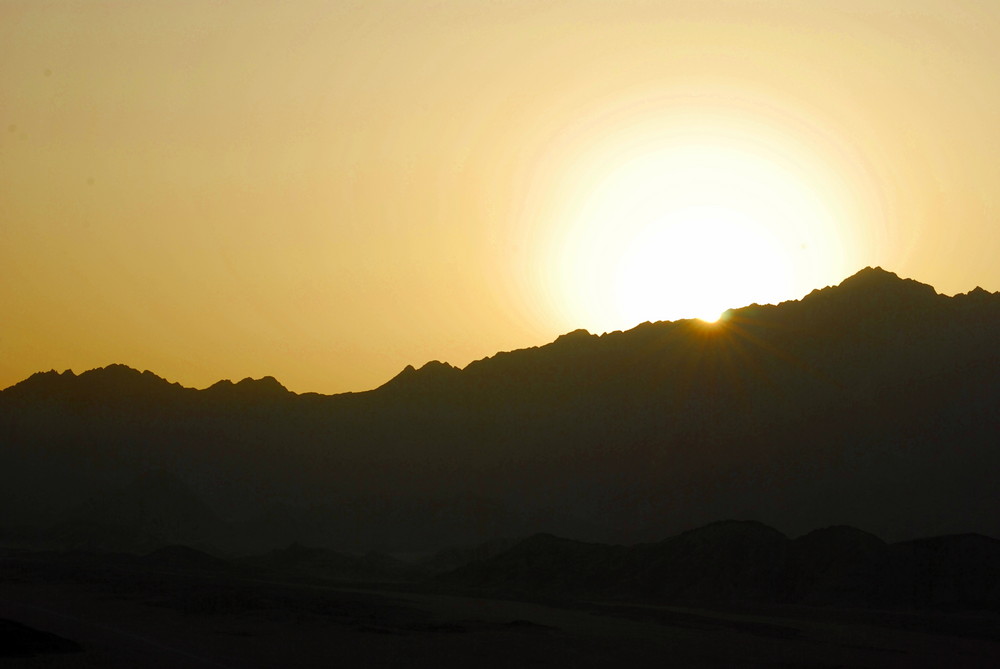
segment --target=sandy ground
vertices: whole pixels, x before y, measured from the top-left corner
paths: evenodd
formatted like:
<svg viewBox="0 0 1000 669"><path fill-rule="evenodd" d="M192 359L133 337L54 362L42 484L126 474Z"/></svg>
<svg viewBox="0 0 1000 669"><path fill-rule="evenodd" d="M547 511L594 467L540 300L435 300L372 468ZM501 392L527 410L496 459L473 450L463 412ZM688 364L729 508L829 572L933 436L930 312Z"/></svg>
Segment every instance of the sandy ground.
<svg viewBox="0 0 1000 669"><path fill-rule="evenodd" d="M0 658L3 667L251 667L618 667L1000 667L1000 626L997 615L937 616L780 609L747 613L589 603L566 607L434 594L376 591L237 579L211 580L187 577L146 575L138 581L54 583L27 578L0 581L0 617L80 643L83 652Z"/></svg>

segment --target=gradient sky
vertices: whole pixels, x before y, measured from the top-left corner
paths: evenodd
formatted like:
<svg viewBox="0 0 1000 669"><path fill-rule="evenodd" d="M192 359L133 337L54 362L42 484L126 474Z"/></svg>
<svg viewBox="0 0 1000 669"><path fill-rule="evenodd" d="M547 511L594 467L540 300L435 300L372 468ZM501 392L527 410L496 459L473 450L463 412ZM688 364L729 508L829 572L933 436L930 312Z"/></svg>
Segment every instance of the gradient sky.
<svg viewBox="0 0 1000 669"><path fill-rule="evenodd" d="M324 0L212 2L205 0L0 0L0 388L50 368L80 371L118 361L199 388L221 379L273 375L294 391L342 392L376 387L407 366L437 359L461 366L499 351L543 344L576 327L601 332L657 320L710 315L727 306L795 299L873 264L931 284L944 293L1000 289L1000 3L923 0L739 1L599 0Z"/></svg>

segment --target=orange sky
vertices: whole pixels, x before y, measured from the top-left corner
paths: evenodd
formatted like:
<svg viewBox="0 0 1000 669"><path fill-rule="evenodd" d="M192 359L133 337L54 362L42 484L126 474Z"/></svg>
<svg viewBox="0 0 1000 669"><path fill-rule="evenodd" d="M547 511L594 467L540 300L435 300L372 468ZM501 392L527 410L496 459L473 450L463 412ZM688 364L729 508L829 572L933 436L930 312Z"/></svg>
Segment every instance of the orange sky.
<svg viewBox="0 0 1000 669"><path fill-rule="evenodd" d="M206 2L202 0L0 1L0 388L42 369L88 369L118 361L199 388L222 378L273 375L294 391L339 392L377 387L407 365L437 359L461 365L501 350L541 344L579 326L598 332L655 320L700 316L728 306L795 298L875 264L954 294L976 286L1000 291L1000 169L1000 49L1000 5L994 2L848 0L805 2L595 0Z"/></svg>

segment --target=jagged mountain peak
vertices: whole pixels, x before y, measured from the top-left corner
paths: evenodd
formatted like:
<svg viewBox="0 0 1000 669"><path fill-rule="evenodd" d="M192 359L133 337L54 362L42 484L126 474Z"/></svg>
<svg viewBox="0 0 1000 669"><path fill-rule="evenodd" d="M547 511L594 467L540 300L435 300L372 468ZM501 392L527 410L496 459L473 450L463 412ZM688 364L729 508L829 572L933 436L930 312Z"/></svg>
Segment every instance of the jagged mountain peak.
<svg viewBox="0 0 1000 669"><path fill-rule="evenodd" d="M247 377L235 383L227 379L220 380L205 390L215 394L237 395L244 397L267 397L282 396L292 394L289 390L272 376L265 376L259 379Z"/></svg>
<svg viewBox="0 0 1000 669"><path fill-rule="evenodd" d="M269 375L258 379L247 377L235 384L235 388L241 388L254 389L259 391L272 392L280 392L285 393L290 392L274 377Z"/></svg>
<svg viewBox="0 0 1000 669"><path fill-rule="evenodd" d="M990 292L979 286L977 286L972 290L965 293L956 294L955 297L964 302L967 303L977 304L984 303L992 299L1000 298L1000 292Z"/></svg>
<svg viewBox="0 0 1000 669"><path fill-rule="evenodd" d="M141 371L124 364L114 363L101 368L91 369L80 374L78 378L108 386L113 386L121 384L156 384L171 385L168 381L148 370Z"/></svg>
<svg viewBox="0 0 1000 669"><path fill-rule="evenodd" d="M840 282L838 285L812 291L802 301L811 303L836 301L862 304L877 303L885 305L910 303L914 300L922 301L938 297L936 290L931 286L912 279L899 277L896 273L877 267L866 267Z"/></svg>
<svg viewBox="0 0 1000 669"><path fill-rule="evenodd" d="M878 266L874 267L869 266L842 281L837 287L842 291L846 290L870 292L889 292L899 294L908 293L933 296L937 294L933 287L912 279L899 277L896 273L884 269Z"/></svg>
<svg viewBox="0 0 1000 669"><path fill-rule="evenodd" d="M8 389L15 396L61 396L79 394L94 397L99 396L122 397L154 394L170 388L180 388L179 384L171 383L148 370L140 371L126 365L117 363L88 370L77 375L71 369L60 373L54 370L36 373Z"/></svg>
<svg viewBox="0 0 1000 669"><path fill-rule="evenodd" d="M892 282L904 280L896 273L885 269L880 266L866 266L849 277L846 278L842 283L853 281L884 282Z"/></svg>
<svg viewBox="0 0 1000 669"><path fill-rule="evenodd" d="M418 373L426 374L433 373L450 373L453 371L459 369L447 363L436 360L432 360L424 364L417 372Z"/></svg>
<svg viewBox="0 0 1000 669"><path fill-rule="evenodd" d="M431 360L418 369L412 365L408 365L398 374L380 387L379 390L388 389L415 388L422 389L445 382L459 375L462 370L447 363L436 360Z"/></svg>
<svg viewBox="0 0 1000 669"><path fill-rule="evenodd" d="M590 333L588 330L580 328L558 336L556 340L552 343L572 343L592 340L597 338L598 336Z"/></svg>
<svg viewBox="0 0 1000 669"><path fill-rule="evenodd" d="M889 314L919 314L951 299L937 293L933 286L908 278L901 278L895 273L879 267L866 267L835 285L813 291L800 300L783 303L777 307L778 313L801 318L803 313L812 314L820 320L829 319L836 321L874 318L882 318ZM781 308L791 306L786 310Z"/></svg>
<svg viewBox="0 0 1000 669"><path fill-rule="evenodd" d="M52 368L51 370L35 372L25 379L10 387L46 386L73 378L76 378L76 374L72 370L68 369L61 373Z"/></svg>

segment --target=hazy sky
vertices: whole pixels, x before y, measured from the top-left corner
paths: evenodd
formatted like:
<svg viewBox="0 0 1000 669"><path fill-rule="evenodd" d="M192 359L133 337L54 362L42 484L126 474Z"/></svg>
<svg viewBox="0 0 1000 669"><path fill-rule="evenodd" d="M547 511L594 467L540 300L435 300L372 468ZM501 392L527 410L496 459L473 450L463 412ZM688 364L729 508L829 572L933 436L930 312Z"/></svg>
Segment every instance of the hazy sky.
<svg viewBox="0 0 1000 669"><path fill-rule="evenodd" d="M294 391L338 392L376 387L407 365L437 359L461 366L498 351L543 344L579 326L599 333L653 320L711 315L728 306L796 298L874 264L955 294L977 286L1000 291L1000 3L948 0L735 2L647 0L320 0L219 2L206 0L0 1L0 388L47 368L83 370L118 361L199 388L222 378L273 375Z"/></svg>

